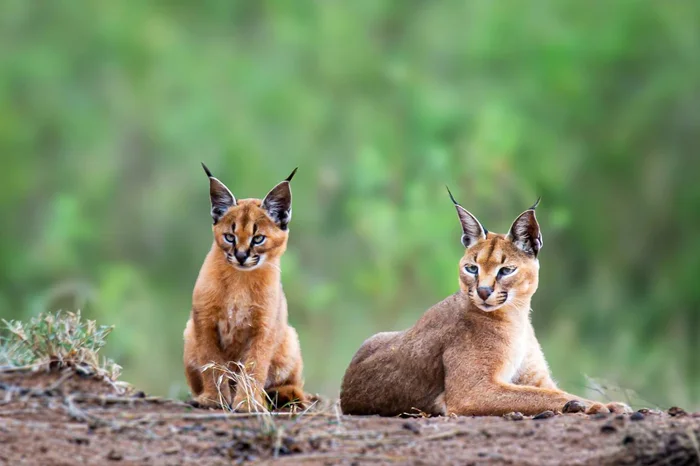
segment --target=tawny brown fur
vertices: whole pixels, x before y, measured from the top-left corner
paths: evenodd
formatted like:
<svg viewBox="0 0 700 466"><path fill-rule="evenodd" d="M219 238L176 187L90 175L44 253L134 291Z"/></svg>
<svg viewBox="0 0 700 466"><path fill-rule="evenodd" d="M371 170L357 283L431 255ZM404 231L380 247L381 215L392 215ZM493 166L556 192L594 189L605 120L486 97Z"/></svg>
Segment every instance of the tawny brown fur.
<svg viewBox="0 0 700 466"><path fill-rule="evenodd" d="M264 390L283 401L303 401L302 361L297 333L287 322L287 305L280 281L280 258L286 249L288 234L285 223L281 229L258 199L232 200L236 203L215 216L214 241L201 269L194 289L192 311L184 333L184 360L186 377L195 401L205 407L219 406L219 389L224 400L237 410L248 411L264 405ZM253 400L248 400L240 387L226 383L217 388L217 373L212 369L202 372L202 368L209 363L227 366L234 371L236 362L243 364L258 388ZM234 251L249 248L249 257L243 265L237 262ZM250 239L261 234L266 238L263 244L253 245ZM236 235L235 246L225 240L225 235ZM214 204L214 183L219 180L212 179L212 203Z"/></svg>
<svg viewBox="0 0 700 466"><path fill-rule="evenodd" d="M618 403L603 404L586 400L558 389L553 380L530 321L530 301L538 286L538 266L537 253L542 243L533 208L523 213L514 224L508 236L486 232L472 215L457 205L464 232L465 253L459 264L459 291L428 310L414 326L404 331L379 333L365 341L352 360L344 376L341 391L341 408L345 414L375 414L391 416L418 410L433 415L501 415L513 411L532 415L548 410L561 412L569 401L579 400L587 413L630 410L625 405ZM493 291L485 300L478 295L477 287L490 287ZM498 274L502 267L514 268L515 272L504 277ZM469 273L464 267L478 268L478 274Z"/></svg>

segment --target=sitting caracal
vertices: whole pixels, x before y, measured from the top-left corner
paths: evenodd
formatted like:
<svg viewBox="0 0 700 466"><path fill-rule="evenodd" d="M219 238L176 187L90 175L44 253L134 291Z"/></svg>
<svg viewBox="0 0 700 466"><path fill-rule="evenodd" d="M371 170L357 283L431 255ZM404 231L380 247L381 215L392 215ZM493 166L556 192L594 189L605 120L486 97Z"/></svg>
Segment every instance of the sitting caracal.
<svg viewBox="0 0 700 466"><path fill-rule="evenodd" d="M341 405L343 413L392 416L417 410L433 415L502 415L513 411L532 416L547 410L557 412L625 412L630 409L622 403L603 404L585 400L558 389L552 378L530 321L530 301L538 286L538 253L543 243L535 213L537 203L517 217L507 235L488 232L476 218L455 201L450 193L462 226L462 242L466 250L459 264L460 291L429 309L413 327L405 331L379 333L365 341L350 363L342 382Z"/></svg>
<svg viewBox="0 0 700 466"><path fill-rule="evenodd" d="M263 410L265 406L263 390L286 402L304 401L302 374L302 361L297 333L287 322L287 305L280 281L280 258L286 249L288 237L288 224L291 218L291 197L290 182L296 171L272 189L264 199L236 199L226 186L212 175L203 164L210 181L211 214L213 218L214 241L201 269L194 289L192 311L184 332L184 360L186 377L196 404L205 407L220 406L219 395L236 410L247 411ZM254 393L252 397L240 386L226 382L217 387L218 374L211 367L207 369L209 363L225 366L236 372L237 364L244 366L248 375L254 379Z"/></svg>

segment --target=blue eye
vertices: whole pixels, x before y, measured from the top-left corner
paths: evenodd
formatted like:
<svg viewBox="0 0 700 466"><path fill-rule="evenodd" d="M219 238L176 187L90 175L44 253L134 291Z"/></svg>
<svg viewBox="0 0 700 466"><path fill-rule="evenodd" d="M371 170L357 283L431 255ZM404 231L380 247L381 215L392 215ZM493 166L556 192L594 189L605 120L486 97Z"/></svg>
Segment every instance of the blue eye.
<svg viewBox="0 0 700 466"><path fill-rule="evenodd" d="M235 237L234 235L229 233L225 233L223 236L224 240L228 243L233 244L235 244Z"/></svg>
<svg viewBox="0 0 700 466"><path fill-rule="evenodd" d="M474 265L469 265L465 266L465 271L471 274L476 275L478 272L478 267Z"/></svg>
<svg viewBox="0 0 700 466"><path fill-rule="evenodd" d="M499 270L498 274L501 276L506 276L510 275L515 272L516 268L514 267L503 267Z"/></svg>
<svg viewBox="0 0 700 466"><path fill-rule="evenodd" d="M266 237L263 235L257 235L253 237L252 242L255 245L259 245L263 243L265 241Z"/></svg>

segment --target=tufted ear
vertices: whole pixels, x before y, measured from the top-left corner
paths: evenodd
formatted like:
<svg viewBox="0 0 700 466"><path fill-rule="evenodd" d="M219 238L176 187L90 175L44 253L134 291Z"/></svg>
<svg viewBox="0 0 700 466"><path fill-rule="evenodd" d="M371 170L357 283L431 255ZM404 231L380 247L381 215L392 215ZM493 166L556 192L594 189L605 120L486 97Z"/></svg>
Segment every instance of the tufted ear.
<svg viewBox="0 0 700 466"><path fill-rule="evenodd" d="M204 163L201 164L210 181L210 190L211 214L214 224L216 224L229 208L236 205L236 200L231 192L223 183L213 176Z"/></svg>
<svg viewBox="0 0 700 466"><path fill-rule="evenodd" d="M455 205L462 228L463 235L462 233L461 241L465 248L468 248L473 245L478 241L486 238L487 231L475 217L465 209L455 200L448 187L447 189L450 197L454 205Z"/></svg>
<svg viewBox="0 0 700 466"><path fill-rule="evenodd" d="M543 244L540 228L535 215L535 210L540 201L539 197L535 204L516 218L507 236L517 247L527 253L536 257Z"/></svg>
<svg viewBox="0 0 700 466"><path fill-rule="evenodd" d="M296 167L286 179L275 186L266 196L262 202L262 208L267 212L270 217L282 230L286 230L291 219L292 211L291 205L292 199L290 183L297 170Z"/></svg>

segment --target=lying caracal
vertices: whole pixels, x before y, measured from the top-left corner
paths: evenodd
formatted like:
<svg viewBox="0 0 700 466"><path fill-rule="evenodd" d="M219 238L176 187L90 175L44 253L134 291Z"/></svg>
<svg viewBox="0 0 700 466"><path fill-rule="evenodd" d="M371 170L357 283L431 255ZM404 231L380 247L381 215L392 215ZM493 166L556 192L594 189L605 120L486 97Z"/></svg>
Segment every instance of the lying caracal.
<svg viewBox="0 0 700 466"><path fill-rule="evenodd" d="M296 171L272 189L264 199L236 199L227 187L202 165L210 181L211 214L213 218L214 241L201 269L194 289L192 311L184 332L184 361L187 380L196 403L204 407L220 406L219 395L236 410L253 411L265 409L263 390L273 395L278 404L304 400L302 376L302 361L297 333L287 322L287 305L280 281L280 258L286 249L288 237L288 224L291 218L291 197L290 182ZM242 366L253 380L253 395L243 387L227 382L217 387L218 374L208 363L225 366L235 372Z"/></svg>
<svg viewBox="0 0 700 466"><path fill-rule="evenodd" d="M537 203L517 217L507 235L488 232L473 215L456 202L450 193L462 226L462 242L466 250L459 264L460 291L429 309L414 326L405 331L379 333L365 341L350 363L342 382L341 407L344 414L374 414L392 416L417 410L433 415L501 415L514 411L533 416L546 410L568 412L625 412L630 409L622 403L603 404L585 400L558 389L552 378L530 321L530 301L538 286L538 253L543 243L535 213Z"/></svg>

